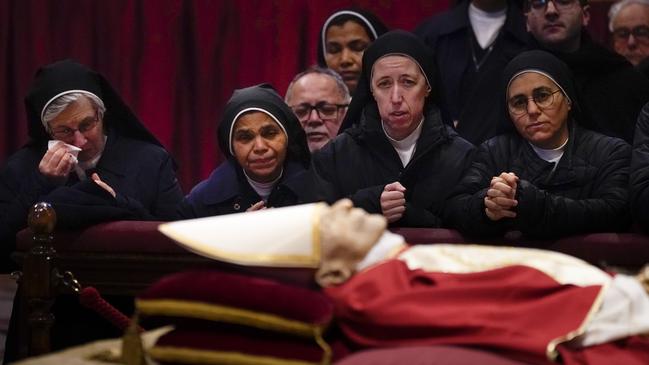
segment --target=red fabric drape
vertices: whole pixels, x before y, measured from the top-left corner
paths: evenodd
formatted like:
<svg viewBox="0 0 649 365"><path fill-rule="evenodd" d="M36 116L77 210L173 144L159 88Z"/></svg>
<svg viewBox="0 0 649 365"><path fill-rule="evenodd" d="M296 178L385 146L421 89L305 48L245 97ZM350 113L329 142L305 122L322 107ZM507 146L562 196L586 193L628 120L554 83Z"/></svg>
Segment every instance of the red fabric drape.
<svg viewBox="0 0 649 365"><path fill-rule="evenodd" d="M317 33L322 23L334 10L354 5L366 8L376 13L392 28L412 29L426 17L446 9L453 0L402 0L398 1L344 0L313 1L305 0L184 0L7 0L0 3L0 163L26 142L26 122L23 100L35 71L40 66L64 58L73 58L103 73L148 127L172 153L180 164L179 177L186 191L209 174L221 159L215 140L215 131L223 106L234 89L263 82L270 82L283 94L292 76L314 62ZM603 11L594 9L594 19L602 19Z"/></svg>

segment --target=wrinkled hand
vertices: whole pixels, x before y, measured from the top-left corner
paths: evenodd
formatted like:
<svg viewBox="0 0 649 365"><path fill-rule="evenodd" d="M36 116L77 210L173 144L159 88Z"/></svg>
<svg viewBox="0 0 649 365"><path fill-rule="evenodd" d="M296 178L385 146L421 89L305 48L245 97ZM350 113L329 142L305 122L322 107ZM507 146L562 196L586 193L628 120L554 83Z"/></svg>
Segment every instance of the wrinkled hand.
<svg viewBox="0 0 649 365"><path fill-rule="evenodd" d="M266 209L268 208L265 206L265 202L262 200L258 202L251 206L246 210L247 212L256 211Z"/></svg>
<svg viewBox="0 0 649 365"><path fill-rule="evenodd" d="M516 212L512 209L517 206L518 202L515 198L517 188L518 178L514 173L508 172L510 173L502 173L498 176L493 177L491 181L490 186L484 199L485 207L485 212L488 218L495 221L505 218L516 218Z"/></svg>
<svg viewBox="0 0 649 365"><path fill-rule="evenodd" d="M77 159L68 150L64 143L59 141L52 148L47 151L41 160L38 167L40 173L52 182L59 184L64 183L70 172L77 165Z"/></svg>
<svg viewBox="0 0 649 365"><path fill-rule="evenodd" d="M382 213L390 223L397 221L402 217L406 209L405 204L406 202L404 192L405 194L406 188L399 182L393 182L385 186L380 198Z"/></svg>
<svg viewBox="0 0 649 365"><path fill-rule="evenodd" d="M97 173L93 173L91 177L94 182L102 188L111 194L114 198L116 197L116 193L113 188L106 183L102 181Z"/></svg>

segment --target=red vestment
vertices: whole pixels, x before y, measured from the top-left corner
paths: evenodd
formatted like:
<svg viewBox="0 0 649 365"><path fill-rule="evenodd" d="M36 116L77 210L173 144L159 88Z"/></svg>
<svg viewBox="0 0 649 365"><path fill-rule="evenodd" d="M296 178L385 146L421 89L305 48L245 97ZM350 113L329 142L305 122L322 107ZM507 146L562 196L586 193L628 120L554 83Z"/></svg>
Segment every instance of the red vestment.
<svg viewBox="0 0 649 365"><path fill-rule="evenodd" d="M598 285L585 286L563 285L539 270L526 266L516 265L480 272L456 274L409 269L404 262L393 259L357 274L342 286L326 288L326 293L335 301L335 315L344 334L356 344L365 347L380 347L418 345L465 345L486 348L521 360L544 364L556 354L555 346L581 333L586 322L596 309L602 287ZM564 347L566 354L573 350ZM579 355L572 358L578 362Z"/></svg>

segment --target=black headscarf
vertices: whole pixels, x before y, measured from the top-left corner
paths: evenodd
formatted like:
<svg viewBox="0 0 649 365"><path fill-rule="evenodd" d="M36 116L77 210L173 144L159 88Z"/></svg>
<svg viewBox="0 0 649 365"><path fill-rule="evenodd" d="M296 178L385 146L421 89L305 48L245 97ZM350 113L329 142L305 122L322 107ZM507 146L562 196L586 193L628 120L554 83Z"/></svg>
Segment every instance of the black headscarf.
<svg viewBox="0 0 649 365"><path fill-rule="evenodd" d="M437 101L436 86L438 79L433 53L431 49L424 44L422 40L411 33L401 30L393 30L381 36L366 49L363 56L362 72L359 80L358 85L338 134L360 121L364 109L369 106L376 106L376 102L371 92L371 78L373 65L381 58L388 55L401 55L409 57L419 65L425 76L431 89L424 106L424 115L426 115L430 107Z"/></svg>
<svg viewBox="0 0 649 365"><path fill-rule="evenodd" d="M106 112L103 119L105 127L114 129L119 135L149 142L161 146L162 145L146 128L114 90L102 75L70 59L50 64L42 67L36 72L34 80L25 99L25 103L28 121L28 131L32 144L38 145L45 144L50 137L42 123L41 117L45 108L55 97L78 91L92 93L102 100L106 108Z"/></svg>
<svg viewBox="0 0 649 365"><path fill-rule="evenodd" d="M319 34L317 52L317 61L319 66L323 67L327 67L324 55L325 53L325 41L326 33L329 27L334 24L340 24L349 21L353 21L363 26L371 41L375 40L389 30L378 17L372 13L366 10L355 8L349 8L347 9L342 9L334 13L326 20L321 29Z"/></svg>
<svg viewBox="0 0 649 365"><path fill-rule="evenodd" d="M247 88L235 90L225 107L224 113L218 128L218 144L222 153L230 159L234 158L231 143L231 134L236 120L247 111L259 111L267 114L278 123L287 133L287 155L285 163L289 161L295 161L308 168L310 161L310 155L305 134L296 116L270 84L261 84Z"/></svg>
<svg viewBox="0 0 649 365"><path fill-rule="evenodd" d="M567 65L562 61L550 53L542 50L534 50L521 53L510 61L503 72L503 85L505 105L508 95L508 88L512 80L517 76L525 72L531 71L540 73L551 79L564 93L571 102L571 107L570 114L573 120L579 123L581 115L581 111L578 102L577 91L572 73Z"/></svg>

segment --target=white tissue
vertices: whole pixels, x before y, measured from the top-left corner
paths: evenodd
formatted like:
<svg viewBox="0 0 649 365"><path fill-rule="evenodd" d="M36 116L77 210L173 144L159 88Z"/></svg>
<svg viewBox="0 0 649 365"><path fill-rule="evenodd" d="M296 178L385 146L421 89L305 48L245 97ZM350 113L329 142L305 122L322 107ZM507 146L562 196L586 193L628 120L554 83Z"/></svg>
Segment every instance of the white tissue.
<svg viewBox="0 0 649 365"><path fill-rule="evenodd" d="M77 158L79 153L82 149L73 145L65 143L61 141L55 140L49 140L48 143L48 150L51 150L56 143L59 142L63 143L63 144L67 149L68 153L70 153L74 158L74 162L76 163L78 162Z"/></svg>

